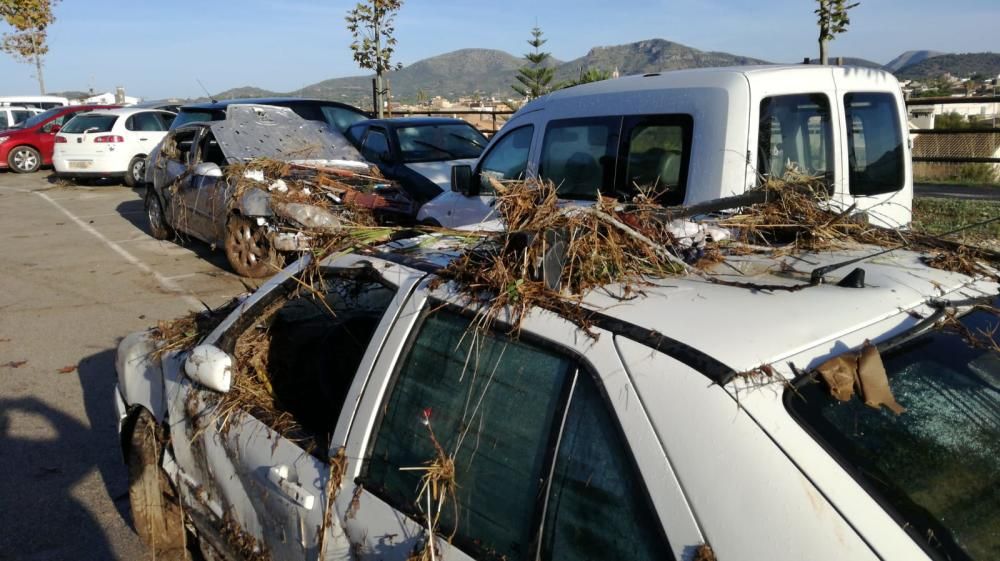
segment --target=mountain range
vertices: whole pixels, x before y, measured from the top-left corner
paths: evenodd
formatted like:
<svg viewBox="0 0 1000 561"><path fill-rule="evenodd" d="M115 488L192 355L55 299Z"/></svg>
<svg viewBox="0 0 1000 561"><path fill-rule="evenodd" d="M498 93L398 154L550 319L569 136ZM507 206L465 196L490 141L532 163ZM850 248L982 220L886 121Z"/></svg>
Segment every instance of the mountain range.
<svg viewBox="0 0 1000 561"><path fill-rule="evenodd" d="M525 60L500 50L482 49L462 49L415 62L388 76L393 99L414 102L422 92L428 97L441 96L451 99L466 95L495 95L506 98L512 95L510 84L514 83L518 68L525 64ZM555 68L554 83L570 81L586 70L594 68L609 72L616 70L622 75L638 74L656 71L689 68L767 64L764 60L722 52L709 52L662 39L650 39L622 45L592 48L585 56L569 61L562 61L550 58L548 63ZM955 55L926 50L905 52L885 65L863 59L845 58L845 64L887 69L901 77L916 78L934 77L948 70L957 76L979 71L994 75L1000 73L1000 54ZM336 100L361 105L370 104L372 76L368 75L328 79L292 92L274 92L251 86L231 89L215 95L215 99L287 95Z"/></svg>

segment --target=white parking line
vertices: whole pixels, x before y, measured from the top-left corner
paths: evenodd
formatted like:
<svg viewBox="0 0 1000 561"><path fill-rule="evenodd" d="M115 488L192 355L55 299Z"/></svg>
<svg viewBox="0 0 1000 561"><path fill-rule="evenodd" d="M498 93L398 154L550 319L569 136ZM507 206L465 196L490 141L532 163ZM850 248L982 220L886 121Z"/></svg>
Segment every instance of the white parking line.
<svg viewBox="0 0 1000 561"><path fill-rule="evenodd" d="M175 282L159 273L147 264L127 251L118 244L110 240L91 226L73 214L67 209L43 192L34 192L40 197L53 205L81 228L95 237L126 260L144 272L154 277L159 285L166 291L178 294L194 308L203 308L202 303L179 285Z"/></svg>

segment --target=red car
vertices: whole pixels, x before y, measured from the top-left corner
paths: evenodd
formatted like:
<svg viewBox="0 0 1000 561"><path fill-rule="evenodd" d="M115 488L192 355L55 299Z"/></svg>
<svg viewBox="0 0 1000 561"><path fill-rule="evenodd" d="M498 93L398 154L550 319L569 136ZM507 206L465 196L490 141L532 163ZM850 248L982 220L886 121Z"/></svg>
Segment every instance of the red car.
<svg viewBox="0 0 1000 561"><path fill-rule="evenodd" d="M120 107L116 105L78 105L54 108L29 118L12 129L0 130L0 170L9 169L18 173L30 173L36 171L43 165L51 165L55 137L65 122L79 112Z"/></svg>

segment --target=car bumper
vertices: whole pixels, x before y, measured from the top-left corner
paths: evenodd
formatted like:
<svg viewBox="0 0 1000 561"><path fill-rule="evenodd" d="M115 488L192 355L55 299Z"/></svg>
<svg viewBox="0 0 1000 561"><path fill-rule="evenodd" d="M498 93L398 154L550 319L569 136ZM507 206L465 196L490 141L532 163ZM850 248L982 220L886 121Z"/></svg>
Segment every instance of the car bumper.
<svg viewBox="0 0 1000 561"><path fill-rule="evenodd" d="M115 410L117 417L117 426L119 435L121 435L123 426L128 414L128 407L117 384L114 386L114 399Z"/></svg>
<svg viewBox="0 0 1000 561"><path fill-rule="evenodd" d="M89 155L55 154L52 160L57 175L68 177L101 177L124 176L131 156L125 154L105 154Z"/></svg>

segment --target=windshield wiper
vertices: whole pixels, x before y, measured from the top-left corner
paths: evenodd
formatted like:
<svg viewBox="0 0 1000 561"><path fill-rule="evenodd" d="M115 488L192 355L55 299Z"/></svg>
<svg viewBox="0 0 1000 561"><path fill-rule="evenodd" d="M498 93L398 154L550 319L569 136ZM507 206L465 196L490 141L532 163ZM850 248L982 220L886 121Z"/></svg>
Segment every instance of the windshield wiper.
<svg viewBox="0 0 1000 561"><path fill-rule="evenodd" d="M431 143L420 140L412 140L413 143L429 147L430 148L446 154L451 157L456 157L458 156L454 153Z"/></svg>
<svg viewBox="0 0 1000 561"><path fill-rule="evenodd" d="M465 137L461 135L454 133L449 133L449 135L459 139L467 142L479 148L483 148L484 145L472 138Z"/></svg>

